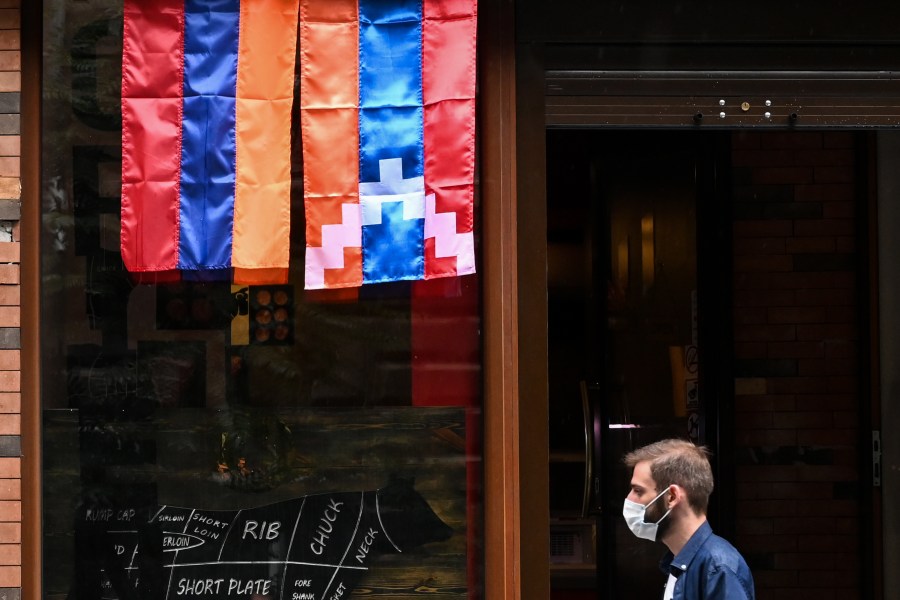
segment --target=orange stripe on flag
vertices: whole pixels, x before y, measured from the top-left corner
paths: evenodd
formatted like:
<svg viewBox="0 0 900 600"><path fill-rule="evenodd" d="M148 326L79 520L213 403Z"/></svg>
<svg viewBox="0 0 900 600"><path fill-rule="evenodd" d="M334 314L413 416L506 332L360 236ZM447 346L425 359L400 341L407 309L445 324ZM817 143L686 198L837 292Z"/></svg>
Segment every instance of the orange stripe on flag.
<svg viewBox="0 0 900 600"><path fill-rule="evenodd" d="M299 0L242 0L241 6L236 109L236 177L232 261L236 281L257 282L264 278L284 281L289 260L290 216L290 197L291 113L293 98Z"/></svg>
<svg viewBox="0 0 900 600"><path fill-rule="evenodd" d="M306 288L359 286L362 280L362 267L358 210L355 217L353 209L358 208L359 155L358 110L359 95L358 78L359 30L357 0L301 0L301 94L301 132L303 137L304 185L306 216Z"/></svg>

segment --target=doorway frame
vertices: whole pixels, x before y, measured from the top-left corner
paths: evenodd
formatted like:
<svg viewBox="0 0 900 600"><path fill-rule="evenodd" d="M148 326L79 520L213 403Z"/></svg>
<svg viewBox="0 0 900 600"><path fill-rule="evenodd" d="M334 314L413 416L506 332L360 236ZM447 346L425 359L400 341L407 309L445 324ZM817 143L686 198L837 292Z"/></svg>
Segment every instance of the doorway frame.
<svg viewBox="0 0 900 600"><path fill-rule="evenodd" d="M517 140L523 167L518 176L519 229L532 235L541 228L537 221L545 218L546 171L535 157L545 157L544 135L548 126L638 129L701 129L779 131L805 131L896 129L900 126L895 107L900 106L900 71L862 72L845 69L829 71L820 66L801 73L754 69L743 71L717 71L714 78L707 71L671 70L640 71L631 67L643 48L639 45L570 45L530 41L517 43ZM883 532L880 519L881 493L866 486L872 470L867 450L870 430L880 420L881 406L877 386L860 385L860 447L861 538L865 559L861 563L861 578L873 581L860 583L861 591L879 593L884 579L880 563L872 564L881 554ZM875 197L871 192L861 194L858 216L860 242L857 289L864 299L859 306L860 364L870 370L861 372L861 380L877 371L879 326L877 308L877 224ZM735 505L735 455L725 442L716 475L717 482L732 482L718 487L718 505L726 510ZM544 335L536 306L520 320L519 337ZM726 402L720 415L719 439L733 438L734 409ZM540 368L536 355L519 357L521 362L529 361L531 381L546 388L546 374L533 371ZM590 63L601 55L616 56L619 63L603 71L590 71ZM670 48L687 61L708 50L701 46L686 47L674 45ZM521 420L546 419L546 414L529 402ZM530 290L520 282L520 288L543 298L547 289L532 276ZM522 471L540 472L543 466L522 462ZM718 120L720 102L726 101L726 118ZM720 390L734 389L734 379L720 383ZM779 108L766 117L766 99ZM745 113L741 110L741 99L750 103L752 110ZM734 533L723 523L717 529L727 536ZM870 173L860 180L871 186L875 180ZM765 47L774 58L781 47ZM576 67L567 69L562 59L571 60ZM725 47L734 58L737 48ZM532 564L529 569L542 569L544 565ZM546 345L541 356L546 366ZM538 343L530 351L542 350ZM733 347L721 349L733 354ZM794 111L799 104L807 109Z"/></svg>

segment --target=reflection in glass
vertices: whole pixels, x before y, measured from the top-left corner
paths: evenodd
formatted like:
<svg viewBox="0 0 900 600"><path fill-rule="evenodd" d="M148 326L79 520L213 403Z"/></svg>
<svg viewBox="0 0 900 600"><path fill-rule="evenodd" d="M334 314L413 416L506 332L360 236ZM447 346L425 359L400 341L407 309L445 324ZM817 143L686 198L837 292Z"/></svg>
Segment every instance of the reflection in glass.
<svg viewBox="0 0 900 600"><path fill-rule="evenodd" d="M303 291L302 163L298 147L293 153L293 258L287 286L233 286L227 282L184 281L157 285L137 284L123 268L119 252L121 2L111 0L45 1L42 278L43 536L45 593L47 598L214 597L217 578L223 595L259 598L352 593L350 577L296 571L297 563L310 563L312 538L342 533L339 559L366 571L356 583L372 593L402 595L430 589L450 598L480 595L481 446L480 305L478 276L428 282L392 284L335 293ZM222 565L253 559L268 564L222 575ZM215 566L183 566L192 557ZM343 503L339 518L330 502Z"/></svg>

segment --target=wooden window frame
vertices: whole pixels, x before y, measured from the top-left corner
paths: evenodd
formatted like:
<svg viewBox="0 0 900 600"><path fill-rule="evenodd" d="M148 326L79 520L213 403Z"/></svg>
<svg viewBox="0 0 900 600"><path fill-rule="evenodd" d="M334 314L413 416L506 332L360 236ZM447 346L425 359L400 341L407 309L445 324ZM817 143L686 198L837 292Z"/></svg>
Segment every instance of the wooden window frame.
<svg viewBox="0 0 900 600"><path fill-rule="evenodd" d="M517 249L516 148L515 115L516 89L514 12L510 2L487 0L479 4L479 128L481 158L483 319L484 325L484 453L485 469L484 498L485 598L513 600L523 597L547 597L539 591L549 588L546 543L540 544L541 535L528 537L529 544L524 547L521 532L523 515L539 515L546 502L539 495L522 493L523 485L533 490L545 489L545 482L534 476L524 482L519 472L523 446L541 451L541 445L533 439L522 441L519 428L523 418L519 403L519 286ZM22 427L22 598L37 600L42 597L41 508L41 394L40 378L41 88L43 45L43 1L22 2L22 212L21 231Z"/></svg>

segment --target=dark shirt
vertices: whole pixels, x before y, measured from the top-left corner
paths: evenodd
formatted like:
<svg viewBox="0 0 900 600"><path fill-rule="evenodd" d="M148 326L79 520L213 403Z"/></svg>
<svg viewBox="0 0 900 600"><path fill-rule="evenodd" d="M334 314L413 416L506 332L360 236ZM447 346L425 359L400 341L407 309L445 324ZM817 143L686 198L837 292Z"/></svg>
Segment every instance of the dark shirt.
<svg viewBox="0 0 900 600"><path fill-rule="evenodd" d="M673 600L754 600L755 596L753 580L750 570L740 553L726 540L714 534L708 522L704 523L692 536L676 557L668 551L660 563L660 567L665 573L674 575L677 579L674 590Z"/></svg>

